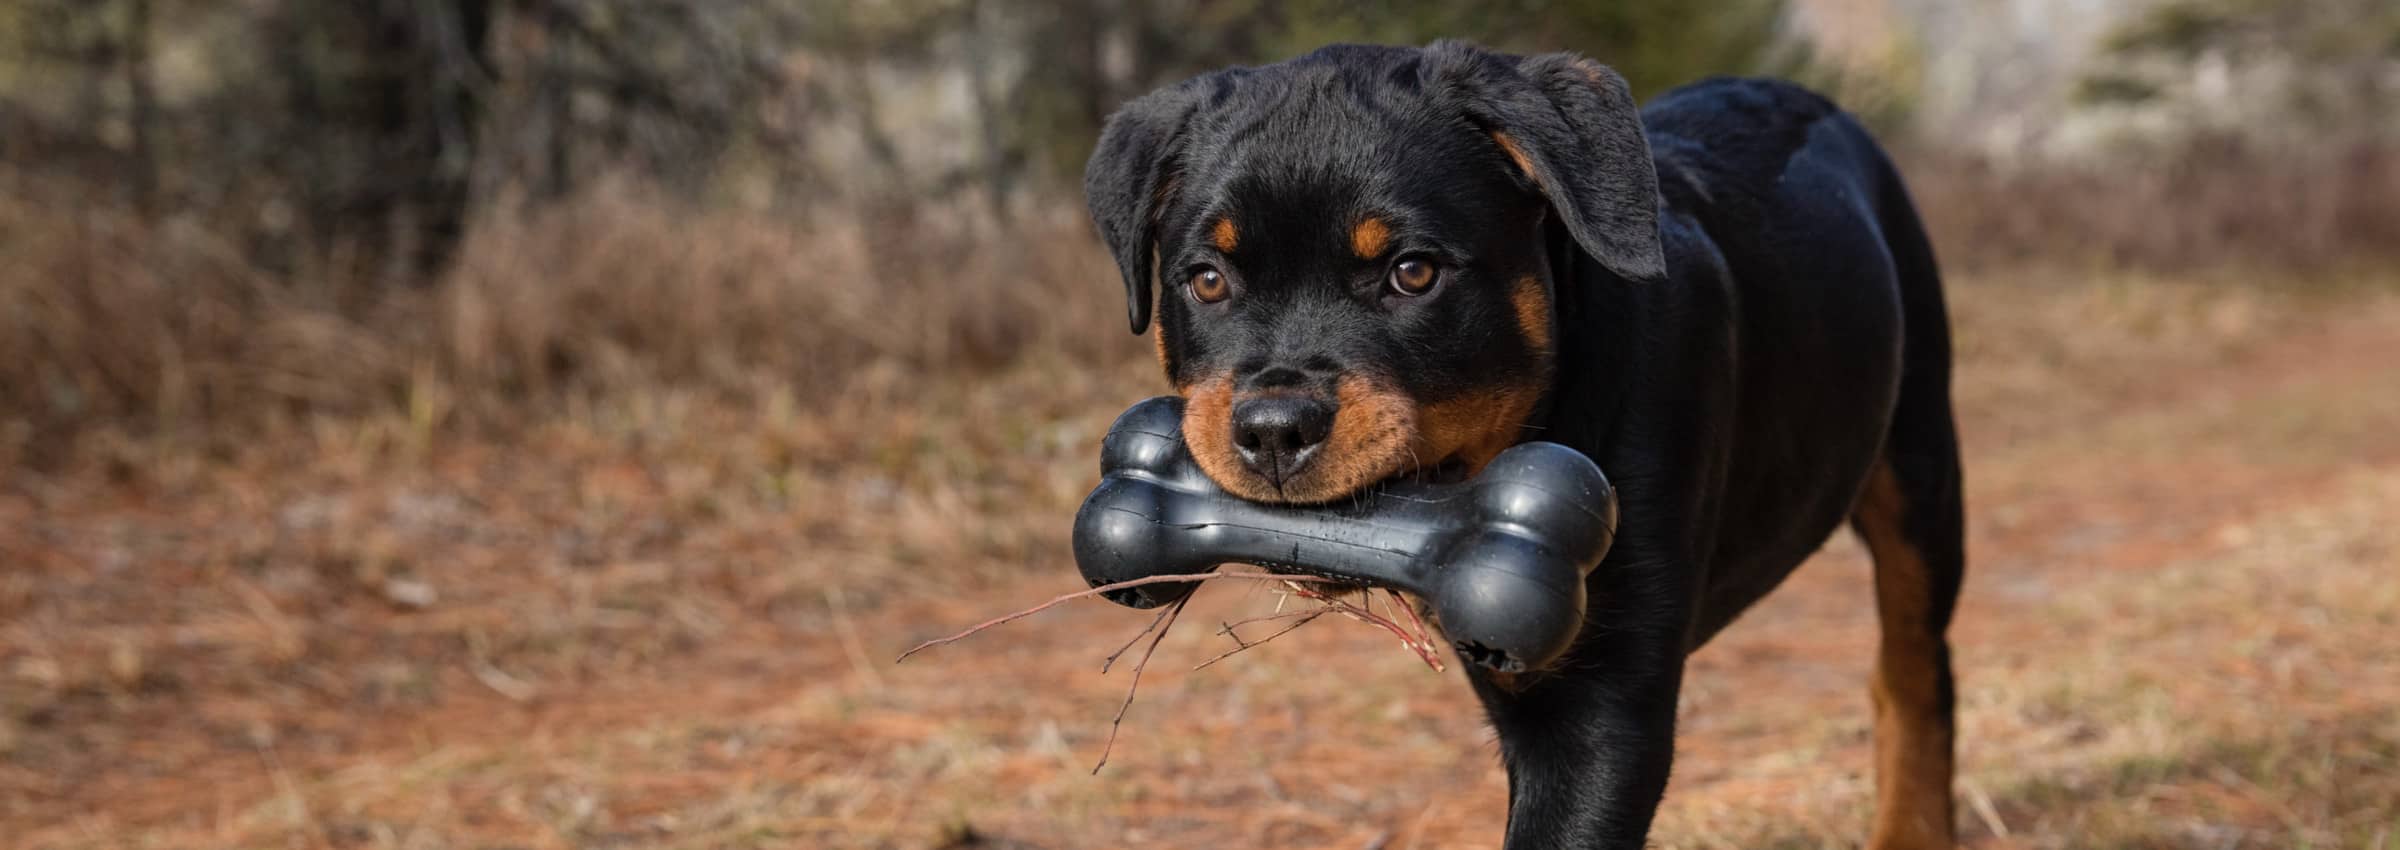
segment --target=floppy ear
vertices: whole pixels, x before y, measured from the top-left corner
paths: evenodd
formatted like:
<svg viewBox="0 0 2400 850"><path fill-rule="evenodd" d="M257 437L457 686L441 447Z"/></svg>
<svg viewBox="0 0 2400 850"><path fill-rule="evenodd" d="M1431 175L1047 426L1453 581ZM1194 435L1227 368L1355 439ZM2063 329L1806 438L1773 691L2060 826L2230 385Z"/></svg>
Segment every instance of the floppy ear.
<svg viewBox="0 0 2400 850"><path fill-rule="evenodd" d="M1634 281L1662 278L1666 272L1657 223L1658 190L1654 167L1635 103L1624 78L1602 65L1571 53L1553 53L1519 59L1492 53L1460 42L1438 42L1428 47L1427 82L1458 97L1469 119L1488 131L1542 192L1573 239L1604 268Z"/></svg>
<svg viewBox="0 0 2400 850"><path fill-rule="evenodd" d="M1173 192L1178 137L1200 101L1195 80L1148 94L1124 105L1108 119L1095 150L1087 164L1084 181L1088 208L1101 236L1119 266L1127 293L1130 329L1137 335L1146 332L1152 308L1152 256L1157 240L1158 218Z"/></svg>

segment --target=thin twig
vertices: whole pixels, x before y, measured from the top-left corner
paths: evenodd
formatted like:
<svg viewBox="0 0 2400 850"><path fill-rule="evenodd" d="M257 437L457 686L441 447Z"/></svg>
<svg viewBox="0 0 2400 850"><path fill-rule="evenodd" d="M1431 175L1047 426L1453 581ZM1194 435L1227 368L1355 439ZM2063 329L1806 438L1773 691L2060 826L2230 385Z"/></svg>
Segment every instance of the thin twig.
<svg viewBox="0 0 2400 850"><path fill-rule="evenodd" d="M1095 776L1105 764L1111 752L1123 719L1135 697L1142 674L1158 646L1172 626L1176 617L1192 597L1188 595L1179 599L1169 607L1160 626L1156 631L1140 660L1135 664L1126 696L1112 721L1111 729L1103 750L1092 771Z"/></svg>
<svg viewBox="0 0 2400 850"><path fill-rule="evenodd" d="M1119 658L1143 637L1155 630L1172 614L1178 609L1174 606L1161 608L1157 617L1125 643L1105 658L1100 672L1105 675Z"/></svg>
<svg viewBox="0 0 2400 850"><path fill-rule="evenodd" d="M1405 612L1408 616L1420 641L1430 647L1434 642L1431 628L1422 618L1416 606L1401 596L1397 590L1385 588L1385 592L1390 596L1392 604Z"/></svg>
<svg viewBox="0 0 2400 850"><path fill-rule="evenodd" d="M1209 572L1205 573L1160 575L1107 584L1081 591L1061 595L1039 605L986 621L952 635L926 641L901 654L894 662L900 662L924 649L957 641L987 629L1028 616L1066 602L1115 590L1171 582L1201 582L1217 579L1237 579L1266 581L1353 584L1345 580L1313 576L1238 572Z"/></svg>
<svg viewBox="0 0 2400 850"><path fill-rule="evenodd" d="M1298 618L1287 626L1257 641L1245 641L1231 630L1234 624L1228 624L1219 632L1235 638L1236 647L1209 659L1194 667L1193 671L1198 671L1236 654L1264 644L1307 624L1332 609L1322 607L1317 609L1267 617L1254 618L1244 623L1264 620Z"/></svg>
<svg viewBox="0 0 2400 850"><path fill-rule="evenodd" d="M1347 600L1303 590L1302 594L1316 597L1324 601L1329 608L1361 621L1381 627L1390 632L1432 669L1439 673L1445 669L1437 653L1428 642L1423 642L1393 621Z"/></svg>
<svg viewBox="0 0 2400 850"><path fill-rule="evenodd" d="M1327 595L1305 588L1294 588L1294 594L1319 600L1330 610L1389 631L1399 639L1399 646L1405 646L1435 672L1442 672L1442 653L1436 651L1430 638L1421 641L1390 619L1335 595ZM1373 600L1373 595L1368 595L1368 600Z"/></svg>
<svg viewBox="0 0 2400 850"><path fill-rule="evenodd" d="M1239 643L1240 637L1233 632L1240 627L1259 623L1283 620L1323 613L1321 606L1317 608L1285 612L1278 612L1227 622L1222 622L1217 634L1231 636Z"/></svg>
<svg viewBox="0 0 2400 850"><path fill-rule="evenodd" d="M1275 614L1222 624L1220 632L1233 638L1237 647L1195 666L1194 671L1282 636L1328 613L1338 613L1385 628L1437 672L1443 669L1422 621L1411 608L1408 613L1419 629L1414 638L1395 621L1358 605L1302 586L1306 584L1357 585L1349 580L1317 576L1243 572L1210 572L1153 576L1107 584L1058 596L1029 608L982 622L952 635L925 641L901 654L895 664L927 648L954 642L991 628L1038 613L1066 602L1122 589L1173 582L1199 583L1222 578L1279 583L1291 589L1284 597L1296 595L1320 602L1316 609L1283 613L1280 601ZM1140 632L1104 660L1103 674L1146 635L1150 639L1136 665L1124 699L1114 717L1103 750L1092 771L1096 774L1106 763L1148 663L1192 596L1187 594L1169 605ZM1286 619L1295 621L1259 641L1247 641L1233 630L1240 625ZM1408 608L1395 593L1392 603ZM1372 604L1372 588L1367 601Z"/></svg>

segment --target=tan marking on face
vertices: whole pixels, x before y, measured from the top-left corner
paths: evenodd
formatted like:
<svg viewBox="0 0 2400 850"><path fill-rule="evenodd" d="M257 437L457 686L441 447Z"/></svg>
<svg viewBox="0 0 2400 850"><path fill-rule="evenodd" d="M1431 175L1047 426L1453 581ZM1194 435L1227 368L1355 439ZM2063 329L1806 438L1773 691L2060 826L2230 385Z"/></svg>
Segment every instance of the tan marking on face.
<svg viewBox="0 0 2400 850"><path fill-rule="evenodd" d="M1239 231L1237 225L1229 218L1218 218L1211 228L1212 243L1220 253L1232 253L1239 245Z"/></svg>
<svg viewBox="0 0 2400 850"><path fill-rule="evenodd" d="M1347 495L1406 468L1409 436L1417 427L1411 400L1395 386L1358 375L1344 375L1337 383L1338 414L1325 446L1304 474L1307 491L1299 501L1319 501Z"/></svg>
<svg viewBox="0 0 2400 850"><path fill-rule="evenodd" d="M1152 332L1157 360L1162 370L1172 382L1175 378L1168 355L1168 346L1166 340L1165 321L1155 322ZM1180 385L1176 388L1181 391Z"/></svg>
<svg viewBox="0 0 2400 850"><path fill-rule="evenodd" d="M1379 217L1367 217L1355 225L1351 233L1351 246L1355 255L1361 259L1371 260L1381 257L1389 244L1391 232L1388 224Z"/></svg>
<svg viewBox="0 0 2400 850"><path fill-rule="evenodd" d="M1548 354L1552 349L1553 338L1552 317L1549 298L1540 281L1532 275L1518 278L1513 286L1510 295L1521 334L1532 350L1538 354Z"/></svg>
<svg viewBox="0 0 2400 850"><path fill-rule="evenodd" d="M1421 463L1429 465L1450 461L1460 462L1470 475L1480 472L1499 452L1515 444L1540 395L1538 381L1527 381L1491 387L1448 400L1420 405L1418 418L1419 426L1415 447Z"/></svg>
<svg viewBox="0 0 2400 850"><path fill-rule="evenodd" d="M1337 382L1335 420L1326 441L1299 474L1277 486L1245 465L1232 444L1231 411L1237 403L1230 375L1218 375L1193 385L1185 393L1184 440L1203 472L1232 495L1248 500L1272 503L1316 503L1341 498L1401 471L1408 465L1411 435L1415 433L1415 406L1399 389L1362 376L1346 375Z"/></svg>
<svg viewBox="0 0 2400 850"><path fill-rule="evenodd" d="M1904 533L1905 496L1888 463L1877 465L1852 515L1871 553L1875 571L1877 604L1882 633L1872 683L1877 806L1870 848L1892 850L1951 847L1954 839L1951 788L1953 767L1953 720L1940 701L1941 644L1931 625L1930 573L1922 552Z"/></svg>
<svg viewBox="0 0 2400 850"><path fill-rule="evenodd" d="M1202 470L1230 492L1248 497L1235 483L1251 474L1243 464L1231 441L1230 415L1233 404L1232 390L1233 378L1230 373L1220 373L1193 384L1177 386L1178 392L1186 398L1183 426L1185 444Z"/></svg>
<svg viewBox="0 0 2400 850"><path fill-rule="evenodd" d="M1535 181L1538 186L1540 181L1528 156L1509 134L1503 131L1493 130L1490 135L1504 153L1527 178Z"/></svg>

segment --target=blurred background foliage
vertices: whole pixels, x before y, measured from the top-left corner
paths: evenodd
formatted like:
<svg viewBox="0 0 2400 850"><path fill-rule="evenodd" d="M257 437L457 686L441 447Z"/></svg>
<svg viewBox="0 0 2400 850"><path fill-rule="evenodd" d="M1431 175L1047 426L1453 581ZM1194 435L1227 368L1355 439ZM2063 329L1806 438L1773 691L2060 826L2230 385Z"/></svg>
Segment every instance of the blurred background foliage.
<svg viewBox="0 0 2400 850"><path fill-rule="evenodd" d="M596 174L633 172L702 197L724 192L755 204L791 204L830 193L878 195L886 202L985 191L1002 207L1024 185L1047 187L1076 172L1109 109L1133 94L1213 66L1272 61L1336 40L1417 43L1458 35L1521 50L1578 49L1607 57L1645 92L1707 73L1755 69L1777 37L1779 0L1739 0L1700 16L1663 0L1461 4L1420 0L1190 0L1157 4L1094 0L893 0L886 2L703 3L650 0L371 0L356 3L27 0L0 14L0 102L12 162L69 164L119 178L123 197L145 209L200 210L214 220L252 220L249 249L283 264L336 247L366 250L401 275L429 274L453 251L473 201L510 189L555 200Z"/></svg>
<svg viewBox="0 0 2400 850"><path fill-rule="evenodd" d="M2084 102L2142 105L2173 99L2225 102L2237 98L2277 106L2273 114L2262 116L2259 109L2218 109L2215 123L2220 132L2261 117L2293 124L2312 135L2389 131L2389 125L2360 115L2389 116L2400 88L2394 81L2394 62L2400 62L2400 5L2383 0L2167 0L2112 31L2101 45L2110 61L2083 77L2075 93Z"/></svg>
<svg viewBox="0 0 2400 850"><path fill-rule="evenodd" d="M1458 36L1517 51L1576 50L1613 64L1645 95L1713 73L1779 73L1829 88L1892 135L1917 136L1928 64L1980 50L1983 40L1925 52L1921 28L1972 25L1973 13L1920 2L1596 0L1517 0L1472 4L1417 0L905 0L712 3L695 0L365 0L354 2L147 0L21 0L0 14L0 149L15 169L80 176L145 212L190 212L216 225L237 224L244 251L281 268L342 252L388 279L437 274L463 234L471 208L512 192L555 201L597 176L633 174L696 200L788 209L834 199L904 206L974 194L1004 216L1026 191L1050 194L1069 184L1107 112L1131 95L1214 66L1275 61L1333 41L1415 43ZM2389 132L2360 112L2389 112L2400 49L2400 8L2381 0L2163 0L2105 16L2096 43L2078 51L2066 22L2047 53L2086 56L1983 68L1985 77L2065 77L2072 95L2004 120L2065 125L2062 106L2174 109L2212 130L2291 120ZM1942 122L1930 141L1967 148L1983 142Z"/></svg>
<svg viewBox="0 0 2400 850"><path fill-rule="evenodd" d="M637 377L754 392L763 381L819 391L869 361L925 367L998 363L1029 351L1099 351L1055 304L1101 302L1107 289L1074 194L1081 161L1110 110L1140 92L1214 66L1276 61L1333 41L1415 43L1456 36L1515 51L1575 50L1616 66L1643 96L1710 74L1771 73L1829 90L1898 147L1950 263L2336 266L2400 253L2400 168L2393 153L2400 84L2400 12L2386 0L2147 0L2108 5L2044 0L1497 0L1165 0L353 0L18 0L0 7L0 222L0 402L45 433L92 421L158 422L167 410L205 423L234 412L374 409L406 399L428 380L508 403ZM1040 270L1043 296L1014 292L1024 310L981 302L954 281L964 264ZM922 321L864 334L897 314Z"/></svg>

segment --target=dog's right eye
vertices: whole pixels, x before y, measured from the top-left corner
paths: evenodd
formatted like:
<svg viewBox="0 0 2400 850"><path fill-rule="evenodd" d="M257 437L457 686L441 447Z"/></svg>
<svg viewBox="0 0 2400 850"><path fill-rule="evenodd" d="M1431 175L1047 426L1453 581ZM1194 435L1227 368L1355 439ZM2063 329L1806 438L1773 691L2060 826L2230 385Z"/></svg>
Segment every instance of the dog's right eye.
<svg viewBox="0 0 2400 850"><path fill-rule="evenodd" d="M1211 268L1205 268L1194 271L1189 281L1190 288L1195 298L1204 303L1216 303L1222 301L1230 295L1230 286L1224 275L1218 270Z"/></svg>

